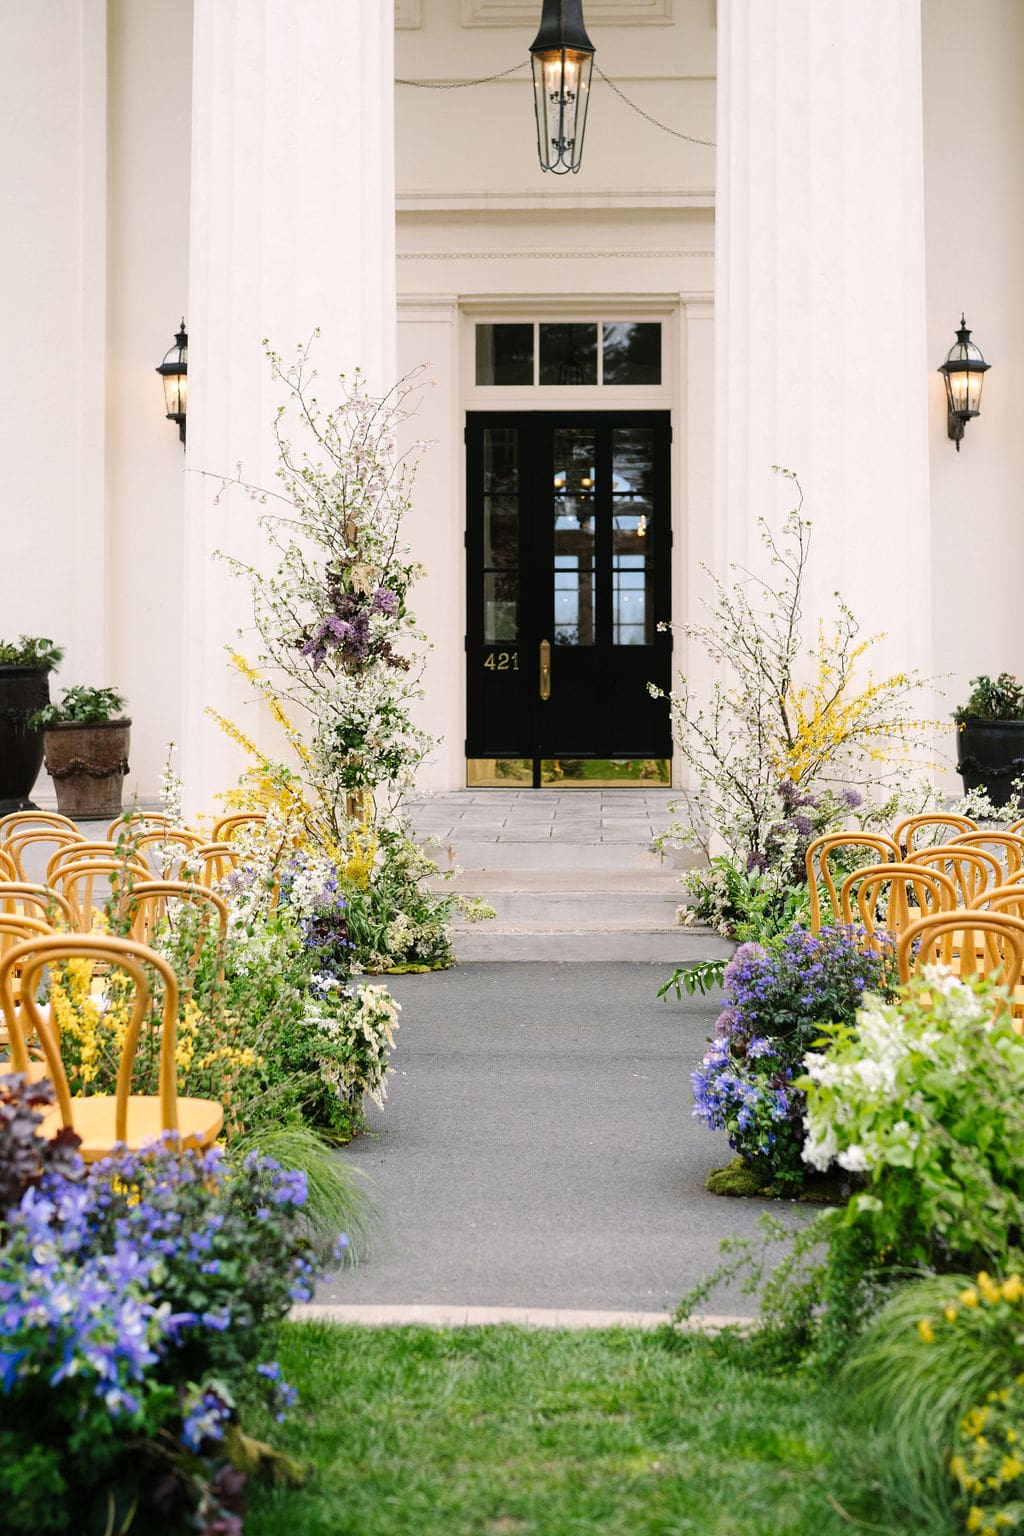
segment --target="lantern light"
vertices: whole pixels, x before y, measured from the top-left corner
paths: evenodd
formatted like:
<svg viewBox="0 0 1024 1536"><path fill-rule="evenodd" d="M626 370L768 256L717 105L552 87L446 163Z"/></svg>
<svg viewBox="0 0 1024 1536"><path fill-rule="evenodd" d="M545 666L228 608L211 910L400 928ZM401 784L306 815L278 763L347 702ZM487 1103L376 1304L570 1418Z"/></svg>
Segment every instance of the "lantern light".
<svg viewBox="0 0 1024 1536"><path fill-rule="evenodd" d="M957 339L939 370L943 374L947 396L947 436L954 441L958 453L966 421L980 414L981 397L984 373L990 368L976 344L971 341L971 333L962 314L961 325L957 332Z"/></svg>
<svg viewBox="0 0 1024 1536"><path fill-rule="evenodd" d="M178 423L180 439L184 446L186 439L188 348L188 338L184 318L175 337L175 343L168 351L156 371L162 376L167 418Z"/></svg>
<svg viewBox="0 0 1024 1536"><path fill-rule="evenodd" d="M595 49L586 31L582 11L582 0L544 0L539 31L530 49L534 84L539 156L541 168L559 174L579 172Z"/></svg>

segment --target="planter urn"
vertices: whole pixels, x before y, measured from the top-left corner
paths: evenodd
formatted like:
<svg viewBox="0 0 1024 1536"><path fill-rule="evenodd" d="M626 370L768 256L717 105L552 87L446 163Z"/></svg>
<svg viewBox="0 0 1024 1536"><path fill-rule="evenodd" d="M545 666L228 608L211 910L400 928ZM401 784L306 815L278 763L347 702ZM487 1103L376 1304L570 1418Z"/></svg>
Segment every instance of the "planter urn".
<svg viewBox="0 0 1024 1536"><path fill-rule="evenodd" d="M1024 777L1024 719L992 720L968 718L959 724L957 730L957 766L963 781L965 792L978 789L986 793L995 807L1006 805L1013 793L1014 781Z"/></svg>
<svg viewBox="0 0 1024 1536"><path fill-rule="evenodd" d="M29 797L43 763L44 747L42 730L28 730L26 722L29 716L49 703L49 667L26 665L0 665L0 814L37 809Z"/></svg>
<svg viewBox="0 0 1024 1536"><path fill-rule="evenodd" d="M75 820L110 819L121 814L124 779L129 770L128 754L131 720L121 719L107 722L67 722L47 728L44 733L45 767L55 786L59 813Z"/></svg>

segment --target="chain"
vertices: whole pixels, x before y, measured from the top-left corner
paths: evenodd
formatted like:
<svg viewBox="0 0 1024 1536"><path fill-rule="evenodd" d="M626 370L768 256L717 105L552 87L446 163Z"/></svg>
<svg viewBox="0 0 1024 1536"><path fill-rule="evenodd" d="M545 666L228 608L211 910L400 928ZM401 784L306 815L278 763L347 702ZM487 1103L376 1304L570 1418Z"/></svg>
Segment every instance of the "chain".
<svg viewBox="0 0 1024 1536"><path fill-rule="evenodd" d="M699 138L682 132L668 126L656 119L640 107L622 92L620 88L612 81L604 73L595 63L595 71L605 83L629 106L639 115L656 127L685 141L706 147L715 148L715 142Z"/></svg>
<svg viewBox="0 0 1024 1536"><path fill-rule="evenodd" d="M396 79L395 84L428 89L445 90L458 89L490 83L507 77L527 67L531 61L525 60L500 73L478 79L444 83L428 82L406 79Z"/></svg>
<svg viewBox="0 0 1024 1536"><path fill-rule="evenodd" d="M712 148L716 147L715 142L696 137L667 126L646 112L628 97L595 63L595 72L629 107L654 126L667 133L691 143ZM451 90L481 85L503 79L527 67L531 61L526 60L502 72L478 79L443 83L418 81L409 79L396 79L395 84L426 89Z"/></svg>

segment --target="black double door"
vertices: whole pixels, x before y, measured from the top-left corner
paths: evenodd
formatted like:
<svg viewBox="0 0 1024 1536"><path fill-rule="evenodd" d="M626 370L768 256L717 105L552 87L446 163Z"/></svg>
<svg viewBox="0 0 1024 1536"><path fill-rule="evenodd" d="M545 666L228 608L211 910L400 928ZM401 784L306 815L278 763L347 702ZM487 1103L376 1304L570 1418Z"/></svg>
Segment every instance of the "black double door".
<svg viewBox="0 0 1024 1536"><path fill-rule="evenodd" d="M537 783L541 758L669 758L671 742L667 704L651 697L647 684L670 687L671 635L657 626L670 618L670 421L668 412L471 412L467 419L467 570L468 758L533 758Z"/></svg>

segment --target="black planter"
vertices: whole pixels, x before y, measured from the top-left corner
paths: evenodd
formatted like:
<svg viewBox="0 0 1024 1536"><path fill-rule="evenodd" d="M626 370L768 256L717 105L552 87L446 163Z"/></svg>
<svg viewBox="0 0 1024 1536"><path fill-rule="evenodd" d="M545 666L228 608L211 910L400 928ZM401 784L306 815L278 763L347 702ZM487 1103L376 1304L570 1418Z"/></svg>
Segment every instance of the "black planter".
<svg viewBox="0 0 1024 1536"><path fill-rule="evenodd" d="M1024 720L967 720L957 726L957 765L966 791L981 789L986 793L994 806L1000 807L1007 803L1013 793L1014 781L1024 778Z"/></svg>
<svg viewBox="0 0 1024 1536"><path fill-rule="evenodd" d="M43 761L43 735L41 731L30 731L25 727L28 716L49 703L48 667L0 665L0 814L26 809L36 809L29 797Z"/></svg>

